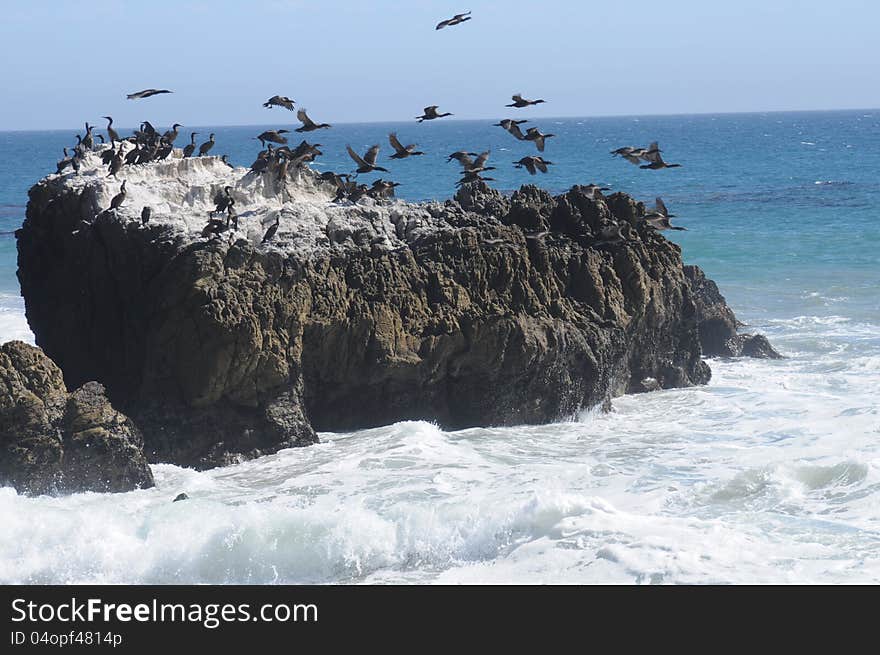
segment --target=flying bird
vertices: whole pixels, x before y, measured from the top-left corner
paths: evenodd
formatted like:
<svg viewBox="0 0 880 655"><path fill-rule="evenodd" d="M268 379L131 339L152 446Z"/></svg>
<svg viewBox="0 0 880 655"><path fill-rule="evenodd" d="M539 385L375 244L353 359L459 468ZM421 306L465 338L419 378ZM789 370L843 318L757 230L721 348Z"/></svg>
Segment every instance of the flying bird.
<svg viewBox="0 0 880 655"><path fill-rule="evenodd" d="M438 105L431 106L425 107L423 111L423 115L419 117L415 117L419 123L420 123L426 120L431 120L447 116L454 115L451 113L437 113Z"/></svg>
<svg viewBox="0 0 880 655"><path fill-rule="evenodd" d="M267 141L280 144L287 144L288 142L286 137L282 136L282 134L289 133L289 130L283 129L278 130L271 130L265 131L256 137L265 148L265 142Z"/></svg>
<svg viewBox="0 0 880 655"><path fill-rule="evenodd" d="M362 159L349 145L345 146L350 157L359 165L355 173L367 173L376 171L389 172L385 168L375 165L380 146L377 144L369 148Z"/></svg>
<svg viewBox="0 0 880 655"><path fill-rule="evenodd" d="M514 102L505 106L508 107L512 107L521 108L529 106L538 104L545 103L545 100L541 99L535 100L528 100L523 98L521 94L514 94L511 98Z"/></svg>
<svg viewBox="0 0 880 655"><path fill-rule="evenodd" d="M513 165L517 168L521 168L525 167L531 175L535 175L537 171L544 173L548 172L547 166L553 164L553 162L545 160L539 156L525 156Z"/></svg>
<svg viewBox="0 0 880 655"><path fill-rule="evenodd" d="M643 220L652 228L660 231L669 229L673 230L686 231L687 228L671 225L669 219L676 216L669 213L662 199L658 196L655 200L655 207L652 211L648 212L644 215Z"/></svg>
<svg viewBox="0 0 880 655"><path fill-rule="evenodd" d="M504 119L492 126L499 126L506 130L518 140L526 140L526 138L520 130L519 125L529 121L525 120L520 120Z"/></svg>
<svg viewBox="0 0 880 655"><path fill-rule="evenodd" d="M396 159L403 159L412 156L423 155L424 152L415 150L417 144L411 144L404 146L401 143L398 139L396 133L389 133L389 142L396 152L389 158Z"/></svg>
<svg viewBox="0 0 880 655"><path fill-rule="evenodd" d="M294 101L285 96L275 95L262 104L264 107L269 108L276 106L282 107L290 111L294 111Z"/></svg>
<svg viewBox="0 0 880 655"><path fill-rule="evenodd" d="M453 18L442 21L436 25L435 30L439 30L444 28L448 26L452 26L457 25L466 21L471 20L470 11L460 14L456 14Z"/></svg>
<svg viewBox="0 0 880 655"><path fill-rule="evenodd" d="M302 127L296 129L295 131L300 133L312 131L323 128L331 128L330 124L323 123L317 124L308 117L306 110L301 108L297 113L297 118L303 123Z"/></svg>
<svg viewBox="0 0 880 655"><path fill-rule="evenodd" d="M172 93L172 91L164 89L147 89L131 94L127 94L127 99L131 100L136 99L140 99L149 97L160 94Z"/></svg>
<svg viewBox="0 0 880 655"><path fill-rule="evenodd" d="M543 152L545 147L545 139L556 136L553 134L544 134L539 131L538 128L529 128L526 133L525 140L529 140L534 142L539 152Z"/></svg>

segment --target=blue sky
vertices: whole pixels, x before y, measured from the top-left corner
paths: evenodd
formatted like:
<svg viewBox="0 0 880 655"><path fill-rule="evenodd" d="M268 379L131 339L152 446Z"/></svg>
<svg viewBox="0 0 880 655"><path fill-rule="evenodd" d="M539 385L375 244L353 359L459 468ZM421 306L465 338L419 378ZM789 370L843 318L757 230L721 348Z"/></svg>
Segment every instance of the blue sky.
<svg viewBox="0 0 880 655"><path fill-rule="evenodd" d="M529 110L531 116L580 116L880 107L880 69L877 65L876 31L880 21L880 3L875 0L740 0L720 3L703 0L522 1L326 0L139 0L3 0L4 19L0 25L0 129L74 128L110 112L123 127L148 119L157 124L221 125L264 124L274 120L261 103L275 93L290 96L320 122L407 120L419 114L424 105L435 104L459 118L499 118L512 92L548 99L545 105ZM171 88L175 94L128 102L124 94L147 87ZM473 20L438 32L433 27L439 20L469 9Z"/></svg>

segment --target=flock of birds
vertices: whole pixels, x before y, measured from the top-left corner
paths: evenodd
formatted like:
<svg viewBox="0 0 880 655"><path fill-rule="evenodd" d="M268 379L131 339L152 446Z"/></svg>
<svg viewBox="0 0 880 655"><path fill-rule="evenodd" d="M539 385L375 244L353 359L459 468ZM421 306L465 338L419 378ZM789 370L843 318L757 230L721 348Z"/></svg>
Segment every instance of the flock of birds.
<svg viewBox="0 0 880 655"><path fill-rule="evenodd" d="M104 116L110 147L100 147L100 157L113 178L124 167L168 159L183 125L176 123L162 134L146 120L132 135L122 138L114 128L112 116ZM263 148L249 168L256 175L274 175L280 180L286 179L290 171L309 163L322 154L320 143L308 143L305 139L292 149L288 144L288 129L266 130L255 137ZM380 199L392 197L397 183L380 178L368 185L357 182L357 175L378 172L389 173L388 169L378 164L380 145L375 143L362 156L347 144L346 151L357 167L350 173L323 172L318 177L335 185L337 191L334 200L356 202L365 197ZM518 140L533 142L539 154L525 156L513 163L514 167L525 170L530 174L547 173L553 162L542 157L548 140L557 135L542 132L536 127L528 127L524 134L521 127L527 120L504 119L494 125L502 128ZM239 225L231 187L227 186L214 199L215 209L209 213L209 221L201 233L209 237ZM497 168L487 165L489 150L478 153L461 150L448 155L447 162L456 161L461 167L462 175L456 186L479 181L495 181L483 174ZM626 146L610 152L643 169L656 170L681 167L676 163L666 163L656 141L645 148ZM85 136L78 135L72 154L64 147L64 158L56 165L59 175L70 166L78 173L85 154L107 142L103 135L94 133L95 126L85 122ZM304 133L330 128L331 124L314 122L303 108L296 109L295 102L286 96L274 95L262 104L267 108L279 107L294 112L302 125L293 131ZM644 216L645 223L657 230L682 230L686 228L671 225L669 219L675 216L669 213L661 198L657 198L653 209ZM190 142L181 149L184 158L209 155L215 144L215 133L197 147L198 132L190 132ZM425 154L414 144L403 145L394 132L387 136L394 153L388 159L400 160ZM414 118L420 123L454 115L449 112L439 112L438 104L424 107L422 115ZM506 107L520 109L545 103L544 99L529 100L517 92ZM436 31L472 20L470 11L437 23ZM167 89L151 88L127 95L127 99L136 100L173 92ZM107 211L118 210L126 200L126 184L123 180L119 193L113 197ZM263 242L272 240L278 228L278 220L264 233ZM142 224L147 225L152 213L150 207L144 207L141 216ZM590 190L595 194L609 189L590 184ZM225 154L220 159L232 169Z"/></svg>

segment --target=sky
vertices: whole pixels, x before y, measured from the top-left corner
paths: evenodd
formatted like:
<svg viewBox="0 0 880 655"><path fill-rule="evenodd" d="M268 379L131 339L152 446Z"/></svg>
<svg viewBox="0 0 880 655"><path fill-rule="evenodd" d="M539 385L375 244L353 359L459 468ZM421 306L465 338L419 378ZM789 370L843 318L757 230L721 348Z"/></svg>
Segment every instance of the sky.
<svg viewBox="0 0 880 655"><path fill-rule="evenodd" d="M503 117L513 92L548 101L530 112L530 117L634 115L860 108L880 108L880 68L877 64L876 31L880 21L880 3L875 0L741 0L721 2L703 0L499 1L367 0L0 0L3 16L0 22L0 130L77 128L111 113L120 127L133 126L146 119L158 125L242 125L271 123L275 118L260 104L275 93L288 96L320 123L410 120L432 103L462 119ZM173 94L128 102L124 95L149 87L173 89ZM436 22L470 9L473 20L437 32Z"/></svg>

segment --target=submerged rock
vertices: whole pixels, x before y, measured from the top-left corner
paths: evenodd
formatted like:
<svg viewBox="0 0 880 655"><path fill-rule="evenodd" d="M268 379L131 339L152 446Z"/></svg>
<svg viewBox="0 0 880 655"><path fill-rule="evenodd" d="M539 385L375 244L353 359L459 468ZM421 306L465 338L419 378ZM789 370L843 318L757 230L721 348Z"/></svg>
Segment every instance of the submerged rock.
<svg viewBox="0 0 880 655"><path fill-rule="evenodd" d="M153 478L142 449L142 436L131 421L111 406L100 383L90 382L68 395L60 369L39 349L24 343L13 341L0 346L0 486L12 486L22 493L33 494L87 491L122 491L153 486Z"/></svg>
<svg viewBox="0 0 880 655"><path fill-rule="evenodd" d="M120 211L102 211L119 187L89 155L80 174L51 175L31 188L26 222L18 232L19 274L29 322L38 342L61 367L70 387L97 379L143 432L148 459L198 467L212 466L317 441L316 430L351 430L411 419L432 420L447 428L550 422L628 392L706 383L711 373L701 357L699 312L676 245L643 225L644 207L621 193L604 199L579 186L558 197L528 185L508 198L480 183L465 185L454 199L441 203L332 203L333 190L305 168L283 181L228 167L216 158L179 159L123 169L128 198ZM200 236L215 194L226 185L232 186L240 223L218 236ZM274 240L261 244L266 225L279 224ZM154 209L148 226L138 217L145 204Z"/></svg>

